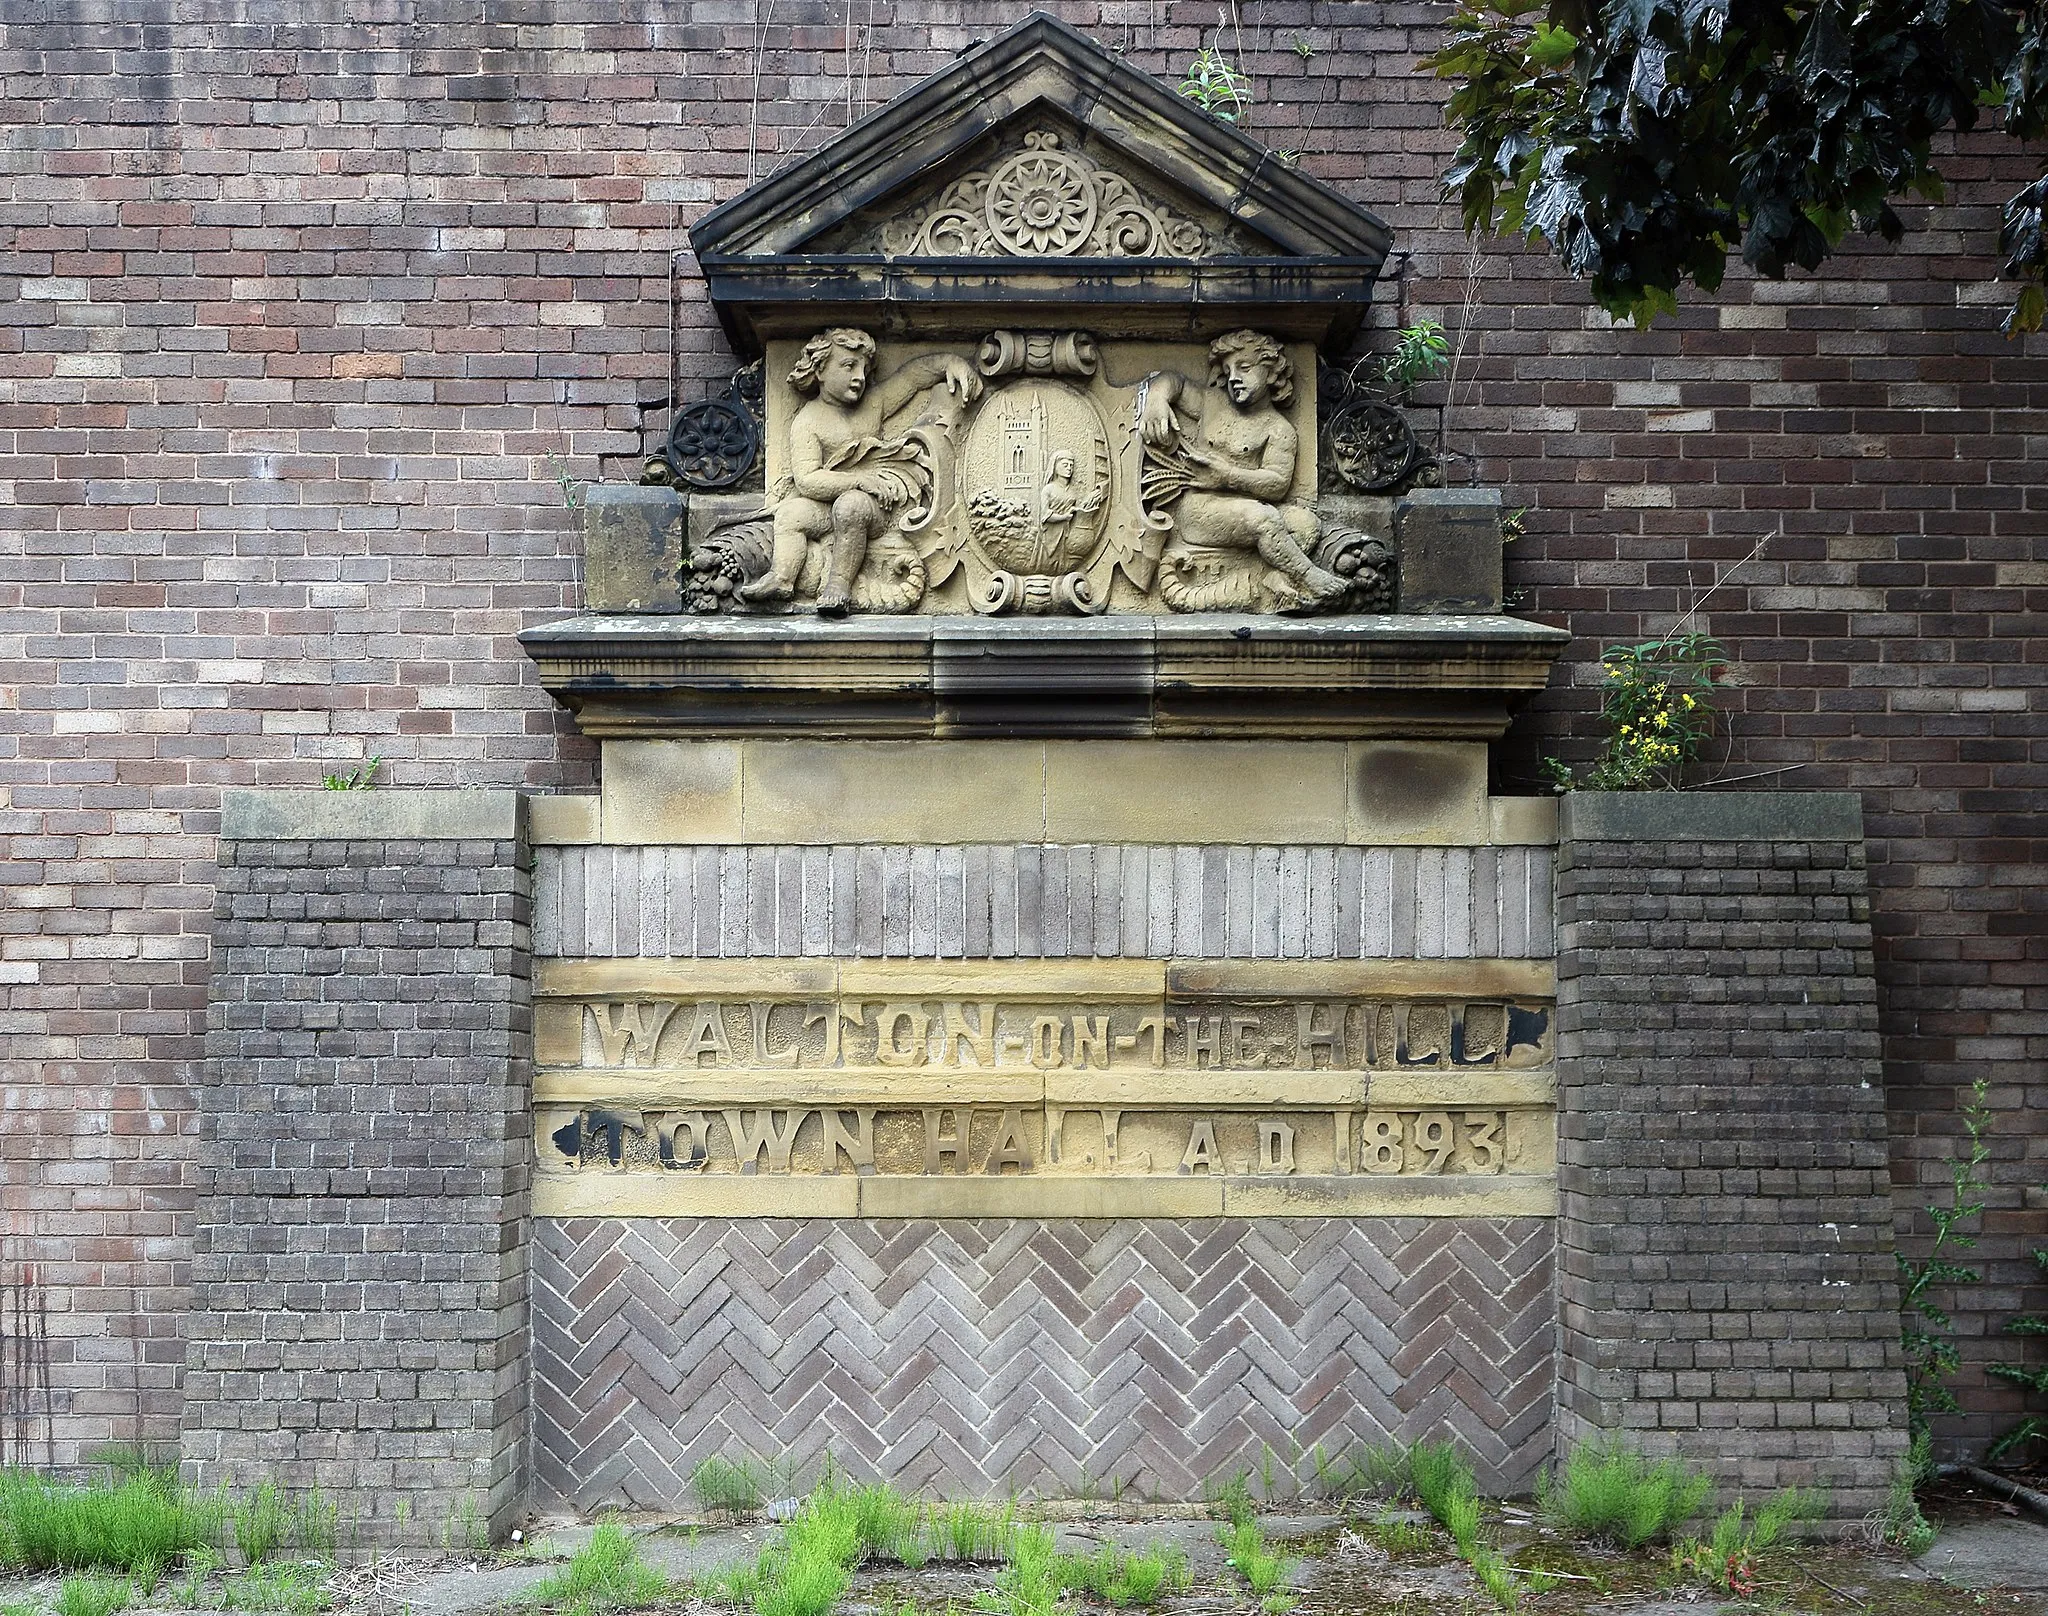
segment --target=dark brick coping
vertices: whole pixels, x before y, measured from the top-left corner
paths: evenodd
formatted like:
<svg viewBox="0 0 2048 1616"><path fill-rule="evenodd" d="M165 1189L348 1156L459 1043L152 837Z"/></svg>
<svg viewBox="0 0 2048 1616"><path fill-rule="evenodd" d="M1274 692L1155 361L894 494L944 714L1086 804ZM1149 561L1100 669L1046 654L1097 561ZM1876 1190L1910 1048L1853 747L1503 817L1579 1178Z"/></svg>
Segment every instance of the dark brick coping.
<svg viewBox="0 0 2048 1616"><path fill-rule="evenodd" d="M229 789L223 796L221 834L225 840L254 841L346 840L518 840L525 834L524 796L512 790L377 790L355 791Z"/></svg>
<svg viewBox="0 0 2048 1616"><path fill-rule="evenodd" d="M1644 792L1640 793L1571 793L1562 798L1560 826L1561 841L1860 841L1863 835L1861 797L1854 792Z"/></svg>

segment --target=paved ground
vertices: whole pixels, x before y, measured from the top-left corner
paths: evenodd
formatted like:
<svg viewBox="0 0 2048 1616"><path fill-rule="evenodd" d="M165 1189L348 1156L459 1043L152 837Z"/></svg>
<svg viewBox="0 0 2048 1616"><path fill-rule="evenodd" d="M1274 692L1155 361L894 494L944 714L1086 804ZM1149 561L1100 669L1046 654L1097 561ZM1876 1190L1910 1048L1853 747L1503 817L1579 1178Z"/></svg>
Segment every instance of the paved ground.
<svg viewBox="0 0 2048 1616"><path fill-rule="evenodd" d="M1697 1616L1716 1610L1798 1612L1821 1616L1943 1616L1981 1612L2009 1616L2048 1616L2048 1526L1956 1490L1941 1537L1917 1562L1857 1544L1818 1541L1767 1561L1756 1599L1746 1603L1674 1582L1663 1555L1603 1555L1563 1542L1511 1505L1493 1525L1510 1563L1570 1571L1569 1580L1522 1605L1530 1616ZM1428 1549L1390 1556L1338 1515L1261 1516L1268 1540L1289 1545L1298 1558L1289 1580L1297 1616L1483 1616L1498 1610L1440 1538ZM338 1616L517 1616L534 1587L590 1537L589 1522L540 1523L525 1544L507 1553L465 1561L388 1561L335 1574L327 1589ZM1178 1547L1188 1559L1195 1586L1170 1602L1163 1616L1260 1616L1259 1609L1225 1565L1214 1522L1187 1508L1116 1511L1077 1506L1053 1522L1062 1549L1084 1553L1101 1545ZM642 1556L680 1584L755 1558L777 1529L768 1524L721 1525L628 1521ZM913 1606L920 1616L963 1614L993 1579L989 1567L863 1572L844 1606L850 1615ZM58 1600L58 1579L0 1579L0 1616L48 1616ZM135 1611L221 1610L231 1602L217 1577L191 1606L168 1604L170 1583ZM682 1593L669 1606L713 1610Z"/></svg>

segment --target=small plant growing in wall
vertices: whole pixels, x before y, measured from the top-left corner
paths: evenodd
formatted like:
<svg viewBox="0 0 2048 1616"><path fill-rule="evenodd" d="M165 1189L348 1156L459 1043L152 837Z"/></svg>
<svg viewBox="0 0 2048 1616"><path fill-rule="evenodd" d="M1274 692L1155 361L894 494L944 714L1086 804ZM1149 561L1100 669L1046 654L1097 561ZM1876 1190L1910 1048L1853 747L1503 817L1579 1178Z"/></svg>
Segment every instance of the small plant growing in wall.
<svg viewBox="0 0 2048 1616"><path fill-rule="evenodd" d="M1903 1333L1907 1372L1909 1426L1917 1437L1925 1433L1932 1415L1960 1411L1960 1405L1946 1382L1960 1366L1960 1354L1953 1338L1953 1319L1937 1300L1938 1288L1979 1282L1981 1273L1954 1260L1953 1254L1975 1247L1976 1237L1961 1227L1984 1211L1986 1186L1978 1172L1991 1153L1984 1140L1992 1119L1985 1103L1987 1082L1980 1077L1972 1087L1972 1098L1961 1114L1968 1145L1951 1159L1948 1205L1930 1203L1926 1210L1936 1232L1923 1261L1897 1254L1902 1309L1917 1319Z"/></svg>
<svg viewBox="0 0 2048 1616"><path fill-rule="evenodd" d="M2048 1445L2048 1414L2032 1413L1992 1444L1987 1456L1995 1463L2032 1442ZM2019 1364L1994 1364L1989 1367L1989 1374L2018 1386L2037 1397L2048 1397L2048 1365L2030 1367ZM2006 1322L2007 1332L2021 1336L2048 1337L2048 1311L2020 1315ZM2029 1255L2048 1280L2048 1247L2034 1247Z"/></svg>
<svg viewBox="0 0 2048 1616"><path fill-rule="evenodd" d="M1198 51L1186 70L1177 92L1221 122L1241 127L1252 103L1251 81L1220 49L1205 47Z"/></svg>
<svg viewBox="0 0 2048 1616"><path fill-rule="evenodd" d="M1397 397L1407 395L1416 385L1434 378L1447 367L1451 356L1450 342L1442 323L1429 319L1420 319L1397 332L1394 348L1381 364L1386 389Z"/></svg>
<svg viewBox="0 0 2048 1616"><path fill-rule="evenodd" d="M1720 642L1703 633L1687 632L1632 645L1612 646L1603 651L1600 721L1605 732L1595 761L1581 772L1555 758L1544 758L1544 769L1557 790L1619 791L1679 790L1687 770L1697 762L1712 730L1714 682L1727 662Z"/></svg>
<svg viewBox="0 0 2048 1616"><path fill-rule="evenodd" d="M375 775L383 760L380 756L373 756L353 769L345 773L329 773L323 777L323 788L332 791L355 791L376 789Z"/></svg>

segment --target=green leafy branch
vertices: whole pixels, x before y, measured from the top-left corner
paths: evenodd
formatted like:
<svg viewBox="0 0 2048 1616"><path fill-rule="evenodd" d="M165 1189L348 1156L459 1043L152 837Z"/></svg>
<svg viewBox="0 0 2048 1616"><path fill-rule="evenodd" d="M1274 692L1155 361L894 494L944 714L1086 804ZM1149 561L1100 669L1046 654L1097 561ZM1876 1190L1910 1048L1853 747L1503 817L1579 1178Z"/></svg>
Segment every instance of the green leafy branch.
<svg viewBox="0 0 2048 1616"><path fill-rule="evenodd" d="M1891 199L1944 194L1933 141L1946 130L1970 131L1985 108L1999 108L2007 133L2026 141L2048 129L2048 6L1979 0L1831 0L1788 6L1735 6L1731 0L1464 0L1427 66L1454 85L1446 116L1463 138L1443 184L1460 198L1467 232L1501 231L1543 240L1613 315L1641 322L1674 309L1681 284L1716 290L1732 253L1768 279L1819 265L1853 229L1898 242L1904 227ZM2025 283L2005 324L2008 332L2038 330L2048 312L2048 175L2009 201L2002 238L2007 274Z"/></svg>
<svg viewBox="0 0 2048 1616"><path fill-rule="evenodd" d="M1203 47L1198 51L1186 70L1178 89L1180 95L1196 104L1204 112L1222 122L1241 127L1253 101L1251 79L1217 48Z"/></svg>
<svg viewBox="0 0 2048 1616"><path fill-rule="evenodd" d="M1951 1157L1948 1204L1930 1203L1926 1209L1935 1231L1924 1260L1914 1261L1902 1253L1896 1254L1902 1308L1919 1320L1903 1329L1903 1341L1907 1362L1909 1426L1917 1434L1924 1433L1933 1414L1960 1412L1960 1405L1946 1381L1960 1368L1960 1353L1953 1339L1954 1320L1936 1299L1937 1288L1980 1282L1981 1272L1953 1260L1949 1253L1974 1249L1977 1237L1961 1227L1983 1213L1988 1185L1979 1175L1991 1152L1985 1141L1993 1120L1985 1102L1987 1081L1980 1077L1971 1087L1971 1100L1961 1114L1968 1146Z"/></svg>
<svg viewBox="0 0 2048 1616"><path fill-rule="evenodd" d="M2048 1443L2048 1413L2028 1415L1991 1445L1987 1456L1995 1463L2031 1442ZM2033 1368L2011 1364L1988 1365L1988 1373L2036 1396L2048 1397L2048 1364ZM2005 1327L2009 1333L2024 1336L2048 1337L2048 1313L2028 1313L2009 1320ZM2032 1259L2048 1280L2048 1247L2035 1247L2030 1254Z"/></svg>

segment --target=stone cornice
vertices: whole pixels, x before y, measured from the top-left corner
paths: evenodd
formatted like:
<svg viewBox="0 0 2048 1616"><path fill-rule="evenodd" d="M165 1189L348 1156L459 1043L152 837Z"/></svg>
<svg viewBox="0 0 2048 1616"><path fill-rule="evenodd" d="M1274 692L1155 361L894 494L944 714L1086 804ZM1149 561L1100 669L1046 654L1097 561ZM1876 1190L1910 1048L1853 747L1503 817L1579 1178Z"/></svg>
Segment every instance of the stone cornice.
<svg viewBox="0 0 2048 1616"><path fill-rule="evenodd" d="M1220 615L1017 620L861 617L836 625L800 618L581 616L529 630L520 637L547 688L592 736L645 738L718 735L1494 738L1505 729L1513 704L1542 687L1570 637L1561 630L1506 616L1394 615L1302 620Z"/></svg>

